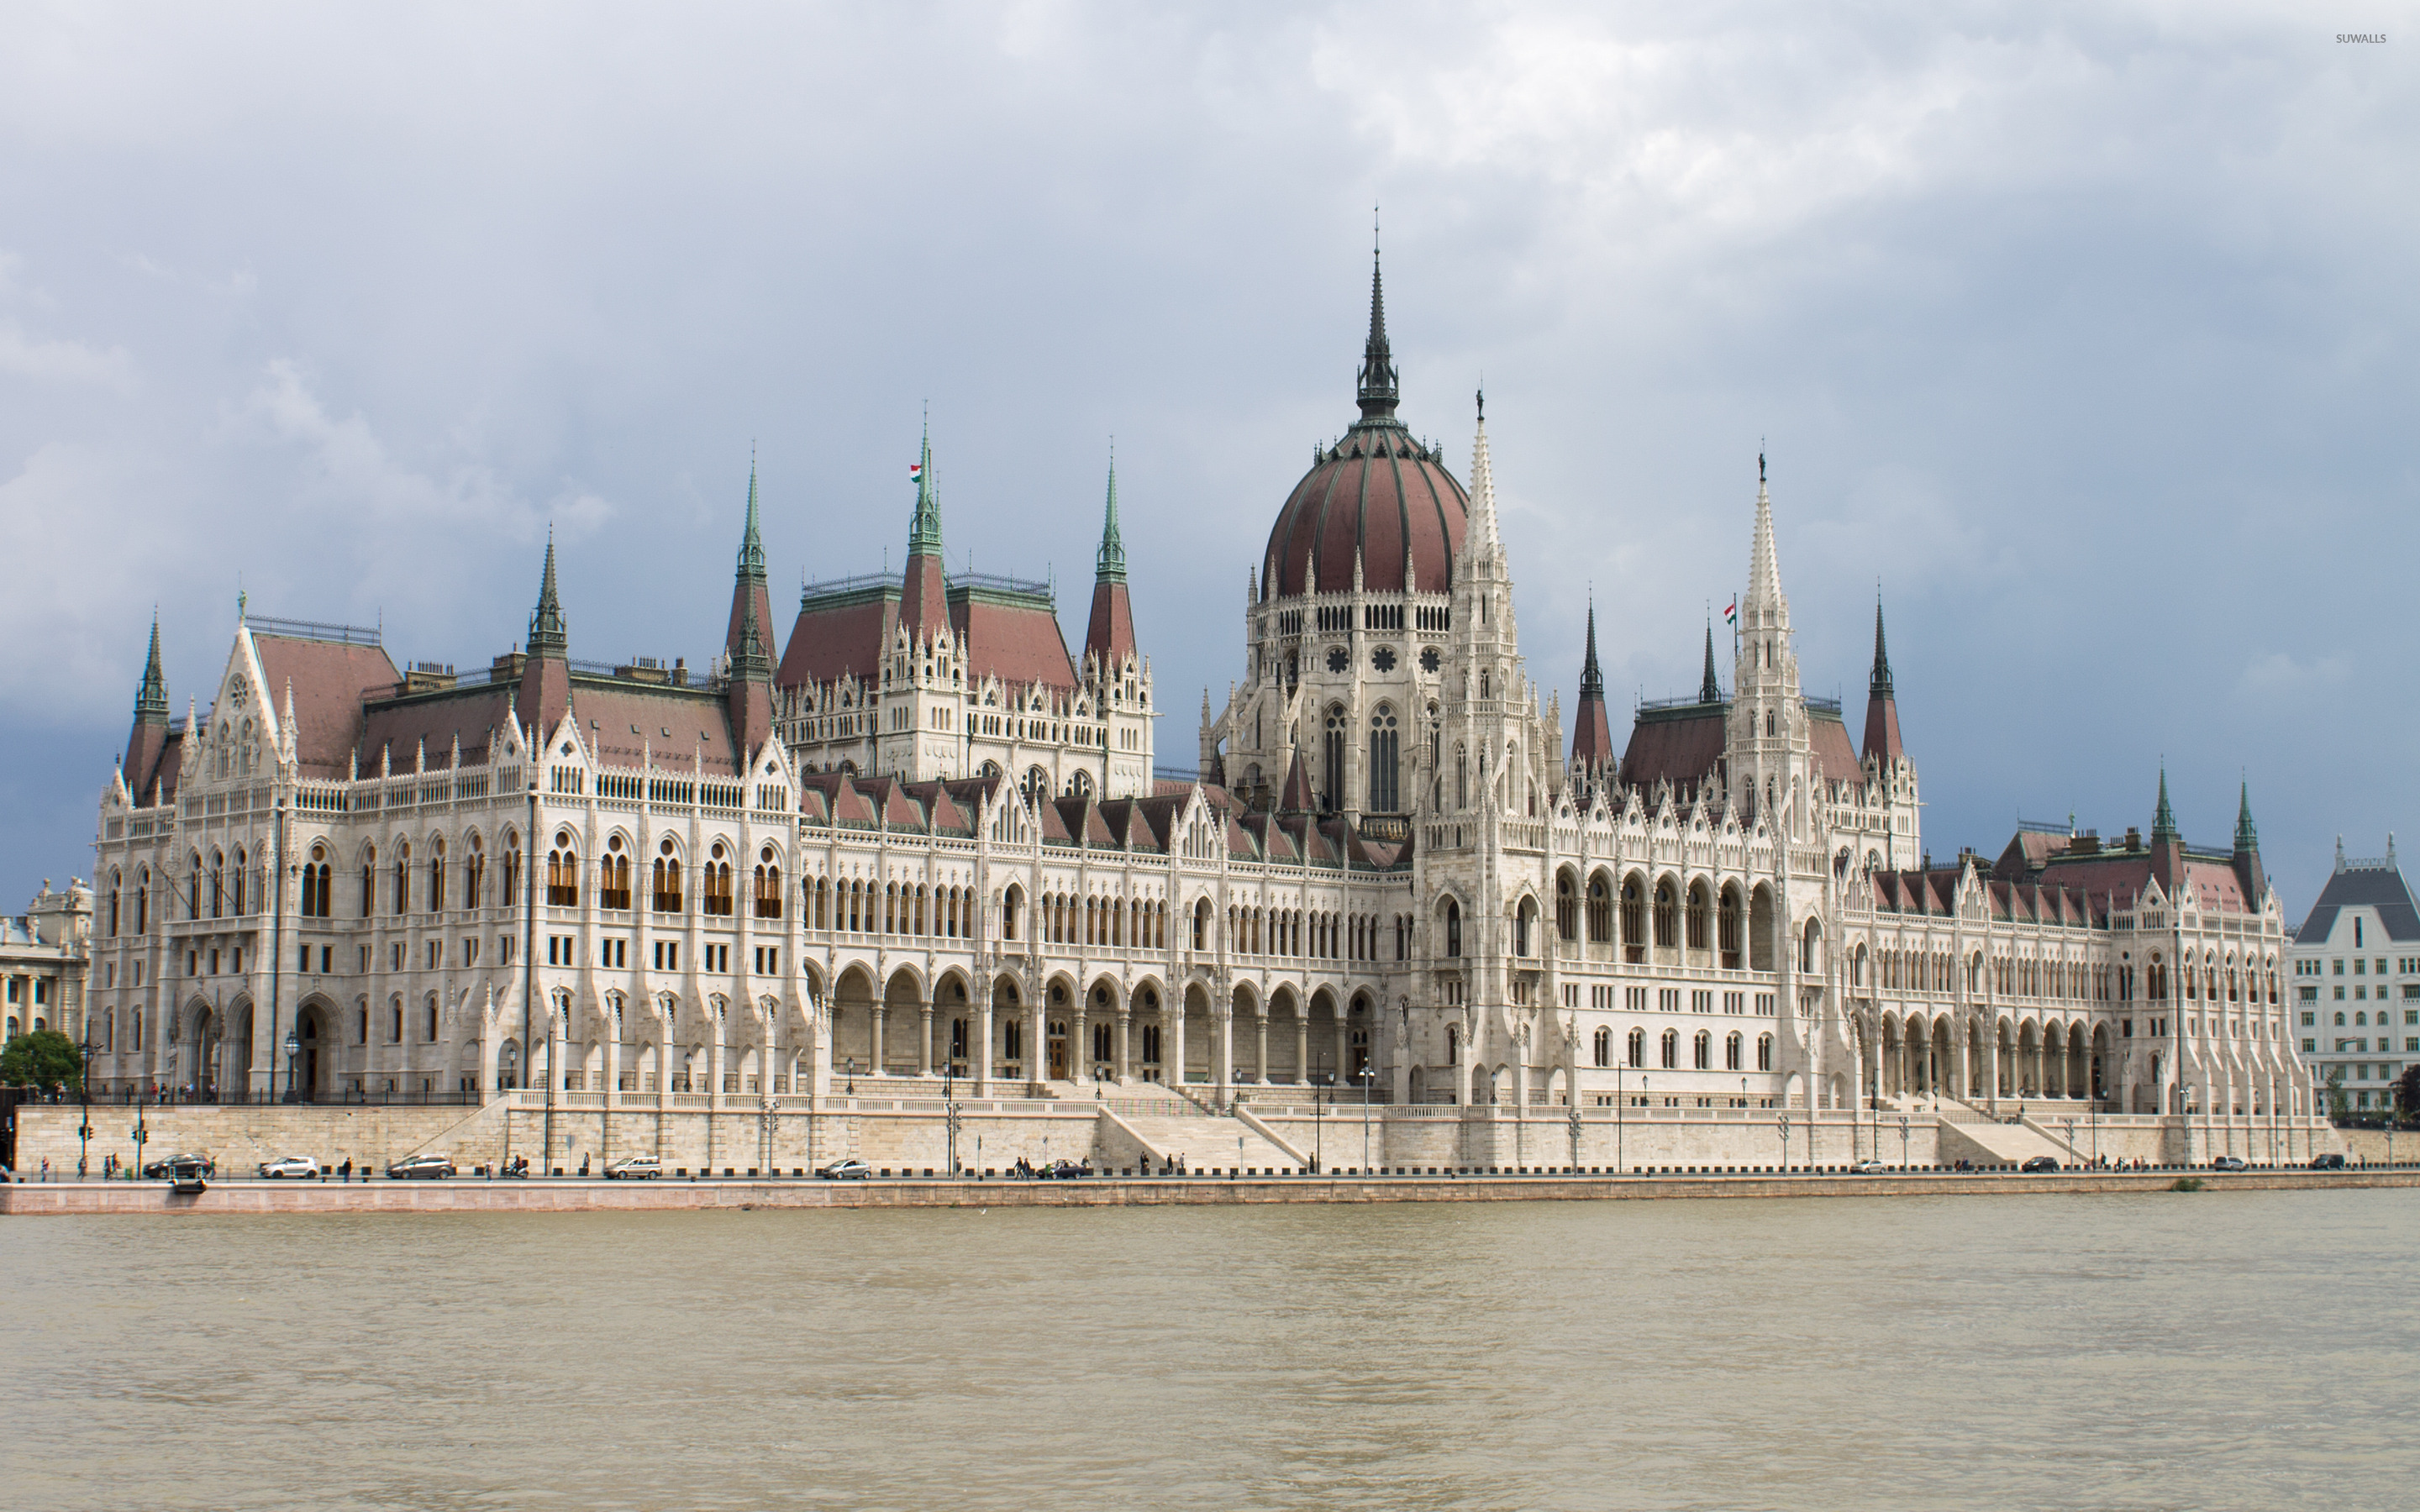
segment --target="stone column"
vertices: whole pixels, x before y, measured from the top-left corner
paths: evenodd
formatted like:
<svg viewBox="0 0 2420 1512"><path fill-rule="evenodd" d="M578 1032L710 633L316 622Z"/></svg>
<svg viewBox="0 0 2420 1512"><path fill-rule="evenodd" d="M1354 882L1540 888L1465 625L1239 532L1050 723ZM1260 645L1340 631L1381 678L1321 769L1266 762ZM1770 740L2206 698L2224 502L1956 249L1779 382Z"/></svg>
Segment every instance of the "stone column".
<svg viewBox="0 0 2420 1512"><path fill-rule="evenodd" d="M919 1075L928 1077L934 1073L934 1035L935 1007L933 1001L927 1000L919 1005L921 1035Z"/></svg>
<svg viewBox="0 0 2420 1512"><path fill-rule="evenodd" d="M870 1006L869 1014L870 1038L868 1075L879 1076L885 1072L885 1032L888 1006L885 1000L877 999Z"/></svg>
<svg viewBox="0 0 2420 1512"><path fill-rule="evenodd" d="M1268 1042L1267 1004L1263 1001L1256 1004L1254 1019L1255 1034L1255 1066L1258 1082L1264 1087L1268 1082Z"/></svg>
<svg viewBox="0 0 2420 1512"><path fill-rule="evenodd" d="M1212 1007L1211 1020L1216 1037L1212 1057L1214 1084L1223 1093L1232 1087L1233 1079L1233 1006L1231 997L1227 1004Z"/></svg>
<svg viewBox="0 0 2420 1512"><path fill-rule="evenodd" d="M1132 1011L1130 1005L1121 1005L1117 1011L1115 1026L1115 1082L1121 1086L1128 1085L1131 1079L1131 1062L1130 1044Z"/></svg>
<svg viewBox="0 0 2420 1512"><path fill-rule="evenodd" d="M1029 1084L1041 1083L1047 1077L1047 1025L1046 997L1037 997L1029 1007L1028 1016L1030 1040L1025 1049L1025 1079Z"/></svg>
<svg viewBox="0 0 2420 1512"><path fill-rule="evenodd" d="M979 1030L976 1062L972 1070L977 1095L988 1095L992 1073L992 1055L994 1026L994 1004L987 995L979 1005L977 1015Z"/></svg>
<svg viewBox="0 0 2420 1512"><path fill-rule="evenodd" d="M1308 1016L1308 1003L1298 1000L1296 1004L1296 1035L1297 1084L1306 1087L1311 1086L1311 1067L1309 1055Z"/></svg>
<svg viewBox="0 0 2420 1512"><path fill-rule="evenodd" d="M1162 1066L1165 1078L1172 1085L1184 1085L1187 1055L1185 1042L1186 1026L1185 1003L1181 996L1165 1000L1162 1010Z"/></svg>
<svg viewBox="0 0 2420 1512"><path fill-rule="evenodd" d="M1080 1086L1091 1079L1091 1058L1088 1033L1088 1011L1091 998L1087 995L1078 995L1072 1018L1069 1055L1069 1074L1072 1081Z"/></svg>

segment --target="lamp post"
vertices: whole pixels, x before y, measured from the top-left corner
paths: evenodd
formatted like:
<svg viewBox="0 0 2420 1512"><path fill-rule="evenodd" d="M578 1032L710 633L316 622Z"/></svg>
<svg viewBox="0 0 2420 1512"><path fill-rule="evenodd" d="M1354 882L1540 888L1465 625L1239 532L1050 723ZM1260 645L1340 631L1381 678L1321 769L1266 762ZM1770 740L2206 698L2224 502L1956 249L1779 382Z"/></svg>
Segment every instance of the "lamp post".
<svg viewBox="0 0 2420 1512"><path fill-rule="evenodd" d="M1790 1122L1786 1107L1777 1122L1782 1152L1782 1174L1787 1175L1791 1171L1788 1152L1790 1140Z"/></svg>
<svg viewBox="0 0 2420 1512"><path fill-rule="evenodd" d="M80 1084L81 1116L79 1131L80 1147L78 1171L79 1181L86 1178L88 1165L88 1146L91 1134L89 1102L90 1064L94 1050L89 1039L88 1024L79 1043L83 1065L83 1072Z"/></svg>
<svg viewBox="0 0 2420 1512"><path fill-rule="evenodd" d="M846 1076L846 1094L854 1097L854 1057L845 1057Z"/></svg>
<svg viewBox="0 0 2420 1512"><path fill-rule="evenodd" d="M954 1061L945 1061L945 1119L946 1152L951 1175L954 1180L963 1175L957 1157L957 1141L961 1126L961 1116L954 1103Z"/></svg>
<svg viewBox="0 0 2420 1512"><path fill-rule="evenodd" d="M283 1047L287 1057L287 1083L284 1101L290 1103L297 1101L297 1089L295 1076L296 1065L302 1046L297 1033L290 1028L285 1039Z"/></svg>
<svg viewBox="0 0 2420 1512"><path fill-rule="evenodd" d="M1317 1174L1324 1169L1324 1123L1325 1088L1314 1085L1314 1153L1311 1168L1313 1174Z"/></svg>
<svg viewBox="0 0 2420 1512"><path fill-rule="evenodd" d="M1903 1113L1899 1119L1899 1123L1902 1145L1902 1162L1901 1168L1904 1173L1909 1167L1908 1145L1909 1141L1909 1119Z"/></svg>
<svg viewBox="0 0 2420 1512"><path fill-rule="evenodd" d="M1362 1177L1367 1178L1372 1170L1369 1164L1371 1156L1371 1087L1373 1076L1373 1069L1366 1061L1358 1072L1364 1089L1363 1111L1363 1164L1359 1170Z"/></svg>
<svg viewBox="0 0 2420 1512"><path fill-rule="evenodd" d="M2067 1140L2071 1152L2073 1141L2072 1136L2075 1120L2071 1116L2063 1120L2067 1134Z"/></svg>

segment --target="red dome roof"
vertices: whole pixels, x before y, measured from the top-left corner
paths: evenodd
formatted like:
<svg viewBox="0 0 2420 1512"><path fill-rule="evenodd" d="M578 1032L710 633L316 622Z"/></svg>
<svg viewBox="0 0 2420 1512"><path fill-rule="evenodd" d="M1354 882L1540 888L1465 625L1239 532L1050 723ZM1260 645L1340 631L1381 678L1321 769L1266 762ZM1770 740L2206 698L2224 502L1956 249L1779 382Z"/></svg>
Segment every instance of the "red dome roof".
<svg viewBox="0 0 2420 1512"><path fill-rule="evenodd" d="M1351 592L1357 551L1365 593L1443 592L1450 584L1451 563L1466 533L1467 495L1435 455L1393 423L1357 424L1295 487L1274 526L1264 559L1263 597ZM1316 560L1316 584L1307 581L1309 565ZM1404 582L1407 555L1416 581Z"/></svg>

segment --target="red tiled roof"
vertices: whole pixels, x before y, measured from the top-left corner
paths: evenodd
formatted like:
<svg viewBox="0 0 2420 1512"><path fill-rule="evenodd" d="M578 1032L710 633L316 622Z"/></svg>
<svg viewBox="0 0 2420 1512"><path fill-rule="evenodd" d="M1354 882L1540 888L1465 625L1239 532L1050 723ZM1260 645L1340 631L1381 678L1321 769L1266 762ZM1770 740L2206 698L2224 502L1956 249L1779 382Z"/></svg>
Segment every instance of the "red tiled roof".
<svg viewBox="0 0 2420 1512"><path fill-rule="evenodd" d="M485 764L489 739L497 729L513 727L512 685L508 682L369 704L362 715L361 763L363 772L377 771L382 750L396 772L411 770L416 752L425 749L429 769L446 766L454 742L459 739L464 765Z"/></svg>
<svg viewBox="0 0 2420 1512"><path fill-rule="evenodd" d="M1340 444L1341 454L1319 462L1295 485L1273 527L1263 562L1274 564L1263 585L1263 597L1351 591L1357 548L1366 592L1404 593L1407 544L1419 592L1440 592L1450 585L1451 563L1466 533L1467 497L1459 482L1405 431L1392 424L1354 428ZM1318 579L1315 590L1305 585L1306 565L1315 550Z"/></svg>
<svg viewBox="0 0 2420 1512"><path fill-rule="evenodd" d="M641 763L643 747L649 748L658 765L674 770L688 769L694 752L705 774L737 776L744 754L735 755L725 702L707 691L581 675L573 680L571 704L574 715L603 764L635 766Z"/></svg>
<svg viewBox="0 0 2420 1512"><path fill-rule="evenodd" d="M251 637L266 683L260 693L283 717L287 687L292 686L298 758L304 776L324 779L349 777L353 749L363 738L363 706L365 690L386 691L402 680L393 662L380 647L309 640L256 632Z"/></svg>
<svg viewBox="0 0 2420 1512"><path fill-rule="evenodd" d="M1075 689L1077 681L1056 617L1042 607L993 602L969 594L952 606L954 622L969 641L969 671L974 679L995 675L1010 686L1036 684L1062 690Z"/></svg>
<svg viewBox="0 0 2420 1512"><path fill-rule="evenodd" d="M1820 779L1853 784L1863 780L1858 758L1844 725L1837 715L1812 713L1809 719L1809 738Z"/></svg>
<svg viewBox="0 0 2420 1512"><path fill-rule="evenodd" d="M1724 754L1727 702L1690 705L1676 711L1640 711L1619 773L1624 785L1645 789L1667 778L1678 787L1701 781L1710 776Z"/></svg>
<svg viewBox="0 0 2420 1512"><path fill-rule="evenodd" d="M834 681L845 672L861 680L876 676L896 598L868 595L864 598L820 604L811 601L797 618L777 672L776 685L784 687Z"/></svg>
<svg viewBox="0 0 2420 1512"><path fill-rule="evenodd" d="M1904 754L1895 698L1869 698L1865 727L1863 754L1868 757L1880 757L1886 761Z"/></svg>

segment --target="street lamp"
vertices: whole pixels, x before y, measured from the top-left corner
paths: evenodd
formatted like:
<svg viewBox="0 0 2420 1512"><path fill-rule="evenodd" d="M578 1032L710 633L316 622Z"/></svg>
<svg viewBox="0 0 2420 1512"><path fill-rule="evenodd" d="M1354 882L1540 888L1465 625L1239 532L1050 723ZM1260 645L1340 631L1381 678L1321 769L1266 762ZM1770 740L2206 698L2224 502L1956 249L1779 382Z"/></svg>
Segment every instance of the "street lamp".
<svg viewBox="0 0 2420 1512"><path fill-rule="evenodd" d="M1371 1129L1371 1088L1373 1077L1373 1069L1366 1061L1360 1069L1359 1075L1364 1090L1363 1164L1358 1172L1365 1180L1371 1172L1369 1162L1371 1155L1370 1142Z"/></svg>
<svg viewBox="0 0 2420 1512"><path fill-rule="evenodd" d="M1899 1123L1902 1145L1902 1162L1901 1168L1904 1173L1909 1167L1908 1145L1909 1141L1909 1119L1903 1113L1899 1119Z"/></svg>
<svg viewBox="0 0 2420 1512"><path fill-rule="evenodd" d="M291 1103L297 1101L297 1088L295 1083L296 1065L302 1046L297 1033L289 1029L284 1042L284 1048L287 1061L285 1101Z"/></svg>
<svg viewBox="0 0 2420 1512"><path fill-rule="evenodd" d="M1788 1152L1790 1138L1790 1122L1786 1107L1777 1122L1782 1150L1782 1174L1789 1174L1790 1165Z"/></svg>
<svg viewBox="0 0 2420 1512"><path fill-rule="evenodd" d="M79 1043L83 1065L83 1072L80 1087L82 1113L79 1130L80 1148L78 1172L79 1181L86 1178L88 1165L88 1142L91 1134L89 1103L90 1064L94 1050L89 1039L88 1024Z"/></svg>
<svg viewBox="0 0 2420 1512"><path fill-rule="evenodd" d="M2071 1153L2073 1142L2072 1138L2074 1120L2071 1116L2063 1120L2067 1134L2067 1140Z"/></svg>

